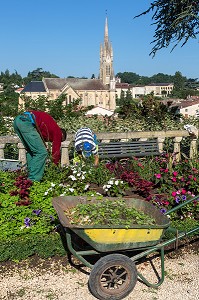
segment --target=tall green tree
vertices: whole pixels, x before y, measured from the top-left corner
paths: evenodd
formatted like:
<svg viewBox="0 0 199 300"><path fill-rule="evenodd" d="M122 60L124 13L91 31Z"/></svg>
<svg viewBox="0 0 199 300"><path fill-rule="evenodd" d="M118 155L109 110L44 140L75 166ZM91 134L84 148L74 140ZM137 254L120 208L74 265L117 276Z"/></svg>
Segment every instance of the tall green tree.
<svg viewBox="0 0 199 300"><path fill-rule="evenodd" d="M6 69L5 72L1 72L0 75L0 82L3 83L4 83L4 92L12 92L16 89L17 85L19 87L21 87L23 83L23 78L15 71L14 73L10 73L8 69Z"/></svg>
<svg viewBox="0 0 199 300"><path fill-rule="evenodd" d="M148 13L152 11L153 13L152 20L155 21L151 24L156 26L153 42L154 44L150 55L155 56L156 52L161 49L168 46L172 43L174 43L171 52L181 41L183 46L186 44L188 40L192 38L196 39L199 32L199 0L156 0L151 2L150 7L145 11L135 17L139 17Z"/></svg>
<svg viewBox="0 0 199 300"><path fill-rule="evenodd" d="M32 81L41 81L43 77L48 78L60 78L57 75L53 74L52 75L49 71L45 71L41 68L38 68L34 70L30 72L29 71L27 77L25 77L23 78L24 82L24 84L26 84Z"/></svg>
<svg viewBox="0 0 199 300"><path fill-rule="evenodd" d="M0 113L2 116L6 116L13 117L17 115L18 111L18 104L19 94L12 91L10 92L6 92L0 93Z"/></svg>
<svg viewBox="0 0 199 300"><path fill-rule="evenodd" d="M187 78L183 77L181 72L177 71L174 76L174 82L173 80L174 84L174 89L176 90L180 90L184 89L185 85L186 79Z"/></svg>

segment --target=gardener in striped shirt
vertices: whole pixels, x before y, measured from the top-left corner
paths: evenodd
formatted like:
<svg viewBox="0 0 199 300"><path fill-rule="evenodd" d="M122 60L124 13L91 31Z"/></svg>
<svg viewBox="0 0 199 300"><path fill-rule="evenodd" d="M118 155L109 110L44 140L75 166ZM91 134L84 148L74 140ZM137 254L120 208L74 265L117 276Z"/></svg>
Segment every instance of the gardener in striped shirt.
<svg viewBox="0 0 199 300"><path fill-rule="evenodd" d="M94 157L94 166L96 166L97 167L99 163L98 148L98 144L96 136L92 131L90 128L81 128L76 132L75 137L75 145L74 162L78 160L75 159L79 157L83 157L83 159L85 159L92 156L91 155L95 156Z"/></svg>

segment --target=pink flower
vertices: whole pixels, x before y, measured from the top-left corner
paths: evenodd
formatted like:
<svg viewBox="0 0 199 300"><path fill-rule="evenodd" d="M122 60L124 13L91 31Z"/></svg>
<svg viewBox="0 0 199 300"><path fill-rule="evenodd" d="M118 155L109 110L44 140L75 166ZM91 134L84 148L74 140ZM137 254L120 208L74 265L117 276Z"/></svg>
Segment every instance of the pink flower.
<svg viewBox="0 0 199 300"><path fill-rule="evenodd" d="M182 195L185 195L187 193L185 189L182 189L181 192Z"/></svg>
<svg viewBox="0 0 199 300"><path fill-rule="evenodd" d="M173 174L173 175L175 178L178 174L178 172L174 171Z"/></svg>
<svg viewBox="0 0 199 300"><path fill-rule="evenodd" d="M174 198L177 194L174 190L171 195L172 195Z"/></svg>
<svg viewBox="0 0 199 300"><path fill-rule="evenodd" d="M188 177L189 179L193 179L191 178L194 176L190 175Z"/></svg>
<svg viewBox="0 0 199 300"><path fill-rule="evenodd" d="M195 182L197 180L195 176L193 179Z"/></svg>
<svg viewBox="0 0 199 300"><path fill-rule="evenodd" d="M167 169L164 170L165 173L168 173L169 171L168 167Z"/></svg>
<svg viewBox="0 0 199 300"><path fill-rule="evenodd" d="M165 201L164 204L167 206L170 204L169 201Z"/></svg>
<svg viewBox="0 0 199 300"><path fill-rule="evenodd" d="M173 176L172 181L175 182L177 181L175 176L174 178Z"/></svg>
<svg viewBox="0 0 199 300"><path fill-rule="evenodd" d="M159 173L160 174L155 174L155 177L159 179L161 178L161 174Z"/></svg>

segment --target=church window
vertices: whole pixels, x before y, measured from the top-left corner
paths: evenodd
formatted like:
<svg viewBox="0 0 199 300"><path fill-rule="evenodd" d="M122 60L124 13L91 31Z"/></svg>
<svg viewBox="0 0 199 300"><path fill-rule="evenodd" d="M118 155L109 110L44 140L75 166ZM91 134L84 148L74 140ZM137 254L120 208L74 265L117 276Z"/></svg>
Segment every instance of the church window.
<svg viewBox="0 0 199 300"><path fill-rule="evenodd" d="M110 75L110 66L106 66L106 75Z"/></svg>

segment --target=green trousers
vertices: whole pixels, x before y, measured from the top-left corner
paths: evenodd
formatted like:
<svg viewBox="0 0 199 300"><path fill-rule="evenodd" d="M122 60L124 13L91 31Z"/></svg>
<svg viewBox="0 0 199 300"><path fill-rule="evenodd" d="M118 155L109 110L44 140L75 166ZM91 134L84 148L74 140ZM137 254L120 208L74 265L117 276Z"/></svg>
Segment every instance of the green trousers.
<svg viewBox="0 0 199 300"><path fill-rule="evenodd" d="M15 118L15 119L13 124L15 132L16 132L24 146L27 152L26 153L27 164L28 172L28 178L32 181L39 181L42 179L44 171L46 161L48 154L47 150L39 134L29 118L29 116L24 115L20 115Z"/></svg>

